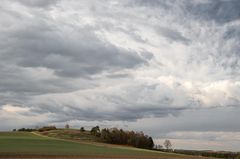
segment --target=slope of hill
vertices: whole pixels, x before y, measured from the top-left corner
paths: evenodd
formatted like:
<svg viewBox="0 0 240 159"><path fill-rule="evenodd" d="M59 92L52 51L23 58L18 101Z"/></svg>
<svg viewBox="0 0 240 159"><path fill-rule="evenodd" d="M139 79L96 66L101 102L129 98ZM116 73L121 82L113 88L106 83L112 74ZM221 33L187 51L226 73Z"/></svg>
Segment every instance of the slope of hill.
<svg viewBox="0 0 240 159"><path fill-rule="evenodd" d="M196 157L181 155L166 153L156 152L148 150L144 150L140 149L121 146L117 147L102 145L83 143L75 141L69 141L61 139L57 139L34 134L35 133L21 132L0 132L0 158L57 158L117 158L123 158L146 159L144 158L151 159L182 159L180 158L189 159L196 159L201 157Z"/></svg>
<svg viewBox="0 0 240 159"><path fill-rule="evenodd" d="M65 139L79 141L96 142L105 142L100 138L95 136L90 133L90 131L86 131L82 132L78 130L74 129L58 129L54 130L47 131L41 132L37 132L40 134L45 136L57 138L61 139Z"/></svg>

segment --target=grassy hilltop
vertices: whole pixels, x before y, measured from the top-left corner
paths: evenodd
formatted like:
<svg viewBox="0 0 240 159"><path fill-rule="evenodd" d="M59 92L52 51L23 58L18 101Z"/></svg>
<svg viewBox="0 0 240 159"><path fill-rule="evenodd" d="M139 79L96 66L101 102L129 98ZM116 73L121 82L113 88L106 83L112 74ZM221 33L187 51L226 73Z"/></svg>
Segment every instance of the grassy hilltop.
<svg viewBox="0 0 240 159"><path fill-rule="evenodd" d="M92 139L87 133L82 136L77 135L72 139L76 138L76 140L72 141L65 139L60 139L51 137L43 136L41 134L26 132L0 132L0 158L77 158L118 158L151 159L191 159L202 158L200 157L196 157L166 153L147 150L139 149L131 147L97 143L93 140L89 141L86 137L90 137ZM48 135L61 138L68 138L74 134L75 130L56 130L49 133Z"/></svg>

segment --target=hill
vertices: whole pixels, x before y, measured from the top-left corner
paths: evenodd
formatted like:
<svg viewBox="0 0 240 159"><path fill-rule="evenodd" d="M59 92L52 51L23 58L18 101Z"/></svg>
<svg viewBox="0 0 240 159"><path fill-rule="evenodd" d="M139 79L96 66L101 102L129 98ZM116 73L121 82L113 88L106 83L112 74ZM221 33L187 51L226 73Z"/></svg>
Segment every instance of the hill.
<svg viewBox="0 0 240 159"><path fill-rule="evenodd" d="M195 159L202 157L197 157L167 153L153 151L134 148L130 147L120 146L114 146L106 144L94 144L94 142L87 143L87 142L70 141L66 140L47 137L38 134L27 132L0 132L0 158L61 158L94 158L114 158L118 159L122 158L145 159L145 158L150 159Z"/></svg>
<svg viewBox="0 0 240 159"><path fill-rule="evenodd" d="M46 131L42 132L37 132L40 134L45 136L57 138L62 139L73 140L78 141L95 142L105 142L102 139L93 135L92 135L90 131L86 131L82 132L76 129L57 129L55 130Z"/></svg>

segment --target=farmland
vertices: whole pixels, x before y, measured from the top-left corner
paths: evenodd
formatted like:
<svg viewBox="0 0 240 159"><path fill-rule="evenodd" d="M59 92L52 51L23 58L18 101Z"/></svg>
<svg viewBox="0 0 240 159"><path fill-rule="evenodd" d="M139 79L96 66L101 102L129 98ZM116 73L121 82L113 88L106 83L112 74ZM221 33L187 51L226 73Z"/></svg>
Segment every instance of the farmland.
<svg viewBox="0 0 240 159"><path fill-rule="evenodd" d="M25 132L0 132L0 158L61 158L146 158L167 159L171 159L184 158L189 159L200 158L198 157L194 157L174 154L157 152L129 147L119 146L113 146L105 144L97 144L82 142L84 143L73 141L69 141L61 139L58 139L37 135L33 133Z"/></svg>

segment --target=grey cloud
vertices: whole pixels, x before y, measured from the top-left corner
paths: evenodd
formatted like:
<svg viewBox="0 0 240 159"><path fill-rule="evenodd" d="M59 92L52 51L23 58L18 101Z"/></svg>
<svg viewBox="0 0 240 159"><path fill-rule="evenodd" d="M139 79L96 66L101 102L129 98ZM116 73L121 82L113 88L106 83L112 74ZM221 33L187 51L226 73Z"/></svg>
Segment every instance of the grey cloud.
<svg viewBox="0 0 240 159"><path fill-rule="evenodd" d="M129 6L134 7L139 6L151 8L163 9L167 12L172 11L187 17L191 18L192 15L195 19L206 21L204 20L210 21L214 21L220 24L222 24L236 20L240 19L240 12L239 10L240 4L239 0L214 0L202 1L197 1L179 0L171 0L167 1L155 0L136 0L134 1L130 1L128 4ZM184 18L186 17L181 17Z"/></svg>
<svg viewBox="0 0 240 159"><path fill-rule="evenodd" d="M240 109L235 107L229 107L225 108L209 108L197 110L188 110L184 112L183 111L184 115L178 117L178 120L173 124L172 122L171 127L167 128L167 125L163 126L162 129L165 129L166 132L175 131L200 131L204 132L211 131L226 131L226 132L230 131L239 132L240 130L238 126L237 125L237 119L236 114L239 113Z"/></svg>
<svg viewBox="0 0 240 159"><path fill-rule="evenodd" d="M101 72L101 71L113 69L132 68L139 65L148 63L147 61L139 56L134 52L130 52L126 50L118 48L105 42L100 41L91 29L82 28L78 28L74 35L67 36L69 32L73 31L73 27L69 30L62 30L58 27L47 23L48 19L43 20L34 20L29 24L16 26L15 30L3 32L10 42L1 44L6 47L12 46L1 54L1 58L23 67L45 67L54 70L57 75L68 77L83 77ZM64 35L59 35L60 31Z"/></svg>
<svg viewBox="0 0 240 159"><path fill-rule="evenodd" d="M46 67L54 70L56 74L60 76L71 77L77 77L82 76L82 77L98 73L105 70L123 68L131 68L136 66L140 64L147 63L138 56L128 52L124 50L120 50L115 47L110 45L106 47L99 41L92 42L96 39L90 39L85 42L80 40L78 44L69 44L69 45L64 42L60 42L59 44L55 44L51 40L49 43L46 38L43 43L45 48L38 50L39 52L35 49L34 55L31 51L31 47L24 53L28 58L20 59L19 65L26 67ZM60 52L51 49L52 46L61 46L57 48L62 51ZM96 44L91 44L91 42L95 43ZM91 45L94 45L93 49ZM81 40L86 40L85 38Z"/></svg>
<svg viewBox="0 0 240 159"><path fill-rule="evenodd" d="M135 121L138 119L152 117L165 117L169 115L170 114L176 116L174 115L179 115L180 112L189 108L157 108L147 107L137 108L138 106L134 106L135 108L134 108L123 106L123 108L119 108L118 110L112 111L106 111L102 110L102 111L93 107L91 108L84 109L79 107L77 107L70 105L66 105L62 106L58 105L52 105L47 104L43 105L38 105L37 107L33 107L31 108L31 112L35 114L49 113L53 114L54 118L51 118L51 122L68 122L72 120L94 121L105 121L103 120L112 121ZM61 109L58 108L61 107Z"/></svg>
<svg viewBox="0 0 240 159"><path fill-rule="evenodd" d="M24 72L20 72L23 70L15 69L11 69L7 68L5 69L1 68L1 73L0 73L2 81L1 79L0 84L0 92L11 92L18 93L22 92L33 94L39 92L46 93L52 90L53 91L54 89L47 87L42 87L40 83L40 81L35 81L31 79L29 79L25 76L21 74Z"/></svg>
<svg viewBox="0 0 240 159"><path fill-rule="evenodd" d="M225 38L227 40L234 38L240 38L240 32L239 28L236 28L232 27L230 28L224 33L223 38Z"/></svg>
<svg viewBox="0 0 240 159"><path fill-rule="evenodd" d="M239 9L240 5L240 1L238 0L210 0L209 2L205 3L201 3L194 5L189 5L186 9L195 16L201 19L208 20L212 20L220 24L230 22L236 20L240 18L240 11Z"/></svg>
<svg viewBox="0 0 240 159"><path fill-rule="evenodd" d="M129 36L136 41L142 43L147 43L147 40L142 37L138 32L137 28L129 27L127 30L125 27L125 29L117 27L117 28L114 29L121 32L122 32ZM110 27L109 29L111 29Z"/></svg>
<svg viewBox="0 0 240 159"><path fill-rule="evenodd" d="M179 42L187 44L191 41L190 40L182 35L179 31L168 29L170 28L157 28L156 30L160 35L165 37L165 38L171 42Z"/></svg>
<svg viewBox="0 0 240 159"><path fill-rule="evenodd" d="M191 104L183 98L187 98L182 93L181 97L184 103L183 105L175 105L175 97L169 95L174 92L165 86L153 85L142 85L132 84L136 85L131 88L123 87L122 90L115 90L113 89L95 92L94 90L82 90L80 95L79 93L77 97L80 100L73 102L68 100L68 94L56 95L52 95L51 97L45 96L40 97L36 96L34 100L27 105L31 106L31 111L37 113L51 113L57 116L61 116L57 118L52 121L56 123L59 119L62 122L66 122L70 120L79 119L77 120L91 121L96 120L100 121L104 120L115 121L135 121L138 119L150 117L165 117L169 115L178 116L182 110L193 109L186 105ZM88 101L91 100L95 100L90 103L85 104L80 101ZM167 94L158 94L158 89ZM63 102L62 99L67 98ZM59 118L62 116L65 118Z"/></svg>
<svg viewBox="0 0 240 159"><path fill-rule="evenodd" d="M0 105L8 104L18 104L27 105L28 101L34 96L52 93L64 93L82 89L90 88L99 84L91 79L91 75L95 75L105 71L118 72L124 69L130 69L135 68L143 64L147 64L149 62L133 51L130 51L119 48L107 42L102 41L95 35L94 31L99 28L85 27L80 27L76 28L70 25L53 21L47 14L38 12L32 12L32 17L26 16L20 12L4 7L0 11L4 16L0 18L4 25L0 27L1 36L0 66L1 64L0 73L1 80L0 83ZM37 7L46 7L57 1L20 1L26 5L34 5ZM43 73L38 73L39 69L46 69L47 74ZM47 76L42 79L37 76ZM5 4L7 6L9 2Z"/></svg>
<svg viewBox="0 0 240 159"><path fill-rule="evenodd" d="M154 57L154 55L152 53L148 52L141 52L141 55L145 58L149 60L153 59Z"/></svg>
<svg viewBox="0 0 240 159"><path fill-rule="evenodd" d="M1 79L0 84L0 90L4 95L4 99L0 100L2 101L7 99L6 96L11 97L9 96L13 95L12 100L17 99L16 95L19 94L19 98L20 96L24 100L23 96L40 95L40 94L51 93L57 93L70 92L77 89L83 89L92 85L90 81L86 82L85 80L78 80L85 84L85 87L84 85L80 86L75 86L71 84L71 82L66 81L60 78L45 78L41 79L41 77L39 78L33 78L33 76L30 71L23 68L19 68L15 66L12 65L12 67L2 65L0 69L0 75ZM34 73L38 76L48 76L48 74L40 73L41 70L38 69L36 70L33 69L32 71L37 71ZM10 100L9 103L11 103Z"/></svg>
<svg viewBox="0 0 240 159"><path fill-rule="evenodd" d="M126 78L130 76L127 74L111 74L106 76L109 78L117 79L122 78Z"/></svg>
<svg viewBox="0 0 240 159"><path fill-rule="evenodd" d="M17 93L1 92L0 95L0 108L4 105L8 103L11 103L17 105L15 104L20 104L24 105L25 104L28 99L29 101L29 96L28 96L24 93L21 94Z"/></svg>
<svg viewBox="0 0 240 159"><path fill-rule="evenodd" d="M19 3L28 6L26 7L31 7L44 8L49 7L53 5L55 5L61 0L14 0Z"/></svg>
<svg viewBox="0 0 240 159"><path fill-rule="evenodd" d="M177 139L182 139L183 137L175 135L176 136L171 136L176 132L184 132L188 133L195 132L201 132L206 134L209 132L239 132L240 130L238 124L239 117L235 115L240 112L239 106L238 108L230 107L224 107L220 108L216 107L214 108L205 108L199 109L185 110L181 111L179 115L175 116L169 116L162 118L147 118L140 120L136 123L129 123L129 126L134 128L138 130L143 130L151 134L156 138L162 139L171 137ZM208 140L207 136L203 137L204 140ZM197 138L192 138L188 135L188 139L195 139ZM145 129L141 125L146 125Z"/></svg>
<svg viewBox="0 0 240 159"><path fill-rule="evenodd" d="M158 7L162 7L167 9L171 7L171 5L176 1L174 0L163 1L161 0L132 0L134 1L130 1L128 5L133 6L139 6L148 7L152 7L156 8Z"/></svg>

